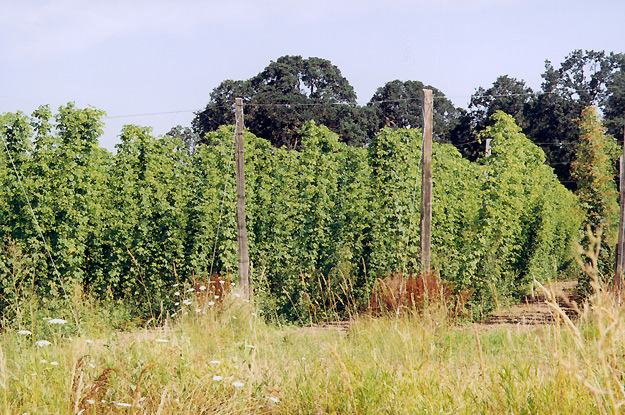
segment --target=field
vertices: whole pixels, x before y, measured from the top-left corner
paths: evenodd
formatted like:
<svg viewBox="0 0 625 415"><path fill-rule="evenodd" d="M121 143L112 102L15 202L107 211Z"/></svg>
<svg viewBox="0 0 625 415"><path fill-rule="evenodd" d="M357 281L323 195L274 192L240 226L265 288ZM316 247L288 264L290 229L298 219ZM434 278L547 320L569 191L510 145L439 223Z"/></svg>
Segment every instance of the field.
<svg viewBox="0 0 625 415"><path fill-rule="evenodd" d="M625 396L621 384L624 365L622 315L611 294L601 290L576 321L569 320L550 296L555 323L546 325L513 325L491 326L450 321L444 308L433 305L422 310L378 317L362 316L354 318L346 327L298 327L267 323L251 303L244 302L234 293L225 295L222 303L200 303L196 295L182 296L180 313L145 327L120 329L122 318L114 314L115 305L98 304L84 300L78 292L73 296L74 309L82 322L79 330L72 321L55 318L32 320L30 329L7 331L1 335L2 353L0 363L2 388L1 405L4 413L57 414L104 414L303 413L617 413ZM35 313L25 305L24 314Z"/></svg>

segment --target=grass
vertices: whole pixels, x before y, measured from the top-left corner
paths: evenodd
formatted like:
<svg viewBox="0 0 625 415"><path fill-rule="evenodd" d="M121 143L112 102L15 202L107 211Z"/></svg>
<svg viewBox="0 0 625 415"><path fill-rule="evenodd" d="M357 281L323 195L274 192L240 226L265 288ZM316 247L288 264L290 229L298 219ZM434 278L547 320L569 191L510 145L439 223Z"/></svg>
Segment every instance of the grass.
<svg viewBox="0 0 625 415"><path fill-rule="evenodd" d="M223 304L210 305L204 315L196 303L183 307L177 316L158 327L121 331L102 322L102 310L92 305L77 305L84 323L79 334L69 318L67 324L32 324L43 327L31 335L8 330L1 335L0 375L2 412L9 414L107 413L140 414L263 413L271 414L374 413L618 413L623 396L620 371L624 366L622 331L614 331L624 317L619 310L606 308L608 293L600 292L595 309L589 309L582 322L533 328L521 327L486 330L474 325L459 326L448 323L444 312L431 307L419 315L362 317L352 321L348 333L331 330L270 325L260 318L253 306L229 294ZM50 346L37 347L37 340L49 340Z"/></svg>
<svg viewBox="0 0 625 415"><path fill-rule="evenodd" d="M15 305L14 327L5 322L0 338L0 413L13 414L233 414L418 413L502 414L621 413L625 395L623 380L625 376L625 314L616 297L598 281L595 248L581 252L590 262L582 264L593 282L595 294L575 322L560 309L549 289L542 287L558 323L546 326L514 326L491 328L473 324L457 325L447 317L447 309L435 302L416 313L388 313L380 317L360 316L351 321L347 332L313 327L294 327L268 323L254 306L232 292L220 292L219 299L209 303L204 293L180 287L177 313L141 328L128 322L127 304L96 304L85 299L80 290L74 290L71 300L81 323L79 328L68 315L46 315L32 300ZM61 313L64 308L54 304L45 313Z"/></svg>

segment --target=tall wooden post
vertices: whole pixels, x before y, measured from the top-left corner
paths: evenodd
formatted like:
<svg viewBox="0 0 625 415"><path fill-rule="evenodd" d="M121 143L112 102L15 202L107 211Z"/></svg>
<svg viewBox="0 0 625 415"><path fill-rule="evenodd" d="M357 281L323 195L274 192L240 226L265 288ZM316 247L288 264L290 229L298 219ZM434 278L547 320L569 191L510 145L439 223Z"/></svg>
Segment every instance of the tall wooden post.
<svg viewBox="0 0 625 415"><path fill-rule="evenodd" d="M237 210L237 229L239 262L239 284L243 291L244 298L251 300L251 285L249 271L249 261L248 240L246 228L245 199L245 183L244 160L244 146L243 131L244 127L243 110L243 103L242 98L235 98L235 111L236 123L235 140L236 150L235 154L236 166Z"/></svg>
<svg viewBox="0 0 625 415"><path fill-rule="evenodd" d="M620 159L620 174L619 178L620 188L620 217L618 235L618 243L616 255L616 266L614 283L617 294L620 298L623 282L623 272L625 233L624 227L625 225L625 176L624 178L625 170L625 127L624 125L623 145L624 153Z"/></svg>
<svg viewBox="0 0 625 415"><path fill-rule="evenodd" d="M430 274L431 248L431 231L432 209L432 144L433 122L433 95L431 90L424 89L424 112L422 158L422 187L421 210L421 230L420 237L421 259L421 274Z"/></svg>

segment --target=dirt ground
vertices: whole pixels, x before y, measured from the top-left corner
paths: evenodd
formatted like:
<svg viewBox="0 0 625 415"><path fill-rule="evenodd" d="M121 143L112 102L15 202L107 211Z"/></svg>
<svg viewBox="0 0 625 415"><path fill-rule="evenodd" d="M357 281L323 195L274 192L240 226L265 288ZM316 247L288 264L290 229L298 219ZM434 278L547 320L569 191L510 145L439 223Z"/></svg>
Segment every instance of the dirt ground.
<svg viewBox="0 0 625 415"><path fill-rule="evenodd" d="M535 327L539 325L545 325L554 323L557 317L552 309L546 302L546 297L537 286L534 294L523 298L519 304L508 307L502 307L483 322L476 325L479 330L496 330L506 328L513 328L518 329ZM578 314L577 302L576 281L560 281L545 286L555 297L560 308L571 318ZM330 330L341 333L348 333L350 326L350 321L337 321L333 322L319 323L305 328L313 331L320 330Z"/></svg>
<svg viewBox="0 0 625 415"><path fill-rule="evenodd" d="M498 328L512 326L516 327L523 326L531 327L532 326L550 324L554 322L557 317L554 313L553 309L546 303L546 297L542 291L537 287L533 296L528 296L522 299L521 303L510 307L503 307L499 310L491 315L482 325L487 327ZM577 315L577 304L576 281L563 281L544 286L553 293L561 309L570 317Z"/></svg>

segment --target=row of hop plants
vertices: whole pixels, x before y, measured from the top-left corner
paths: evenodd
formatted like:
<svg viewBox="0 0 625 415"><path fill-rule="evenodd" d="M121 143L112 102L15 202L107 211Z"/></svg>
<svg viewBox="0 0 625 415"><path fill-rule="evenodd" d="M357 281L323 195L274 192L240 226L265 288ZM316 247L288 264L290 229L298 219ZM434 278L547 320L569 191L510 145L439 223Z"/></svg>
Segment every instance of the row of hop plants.
<svg viewBox="0 0 625 415"><path fill-rule="evenodd" d="M29 116L20 113L1 115L0 132L7 151L0 152L0 231L5 245L0 252L1 308L10 315L10 297L28 286L43 298L62 296L62 284L80 284L89 295L108 300L134 299L136 315L152 318L176 307L171 295L172 284L190 282L208 275L237 275L237 255L233 143L233 127L224 127L206 136L206 144L191 153L177 137L154 137L148 127L124 126L115 155L99 147L103 112L91 108L80 109L69 103L54 116L46 106ZM330 130L311 122L303 126L301 150L286 150L245 132L247 220L254 287L267 314L294 322L333 318L368 307L376 280L392 275L416 275L420 267L418 255L421 135L418 130L384 129L364 148L348 147ZM569 272L572 261L570 247L581 225L575 197L558 182L542 151L527 139L511 117L499 112L481 138L492 138L492 155L472 164L451 145L434 143L433 265L456 294L472 290L470 300L487 312L499 300L522 292L534 276L545 279ZM39 227L55 264L50 260L39 233ZM15 257L22 255L29 264L15 263Z"/></svg>

